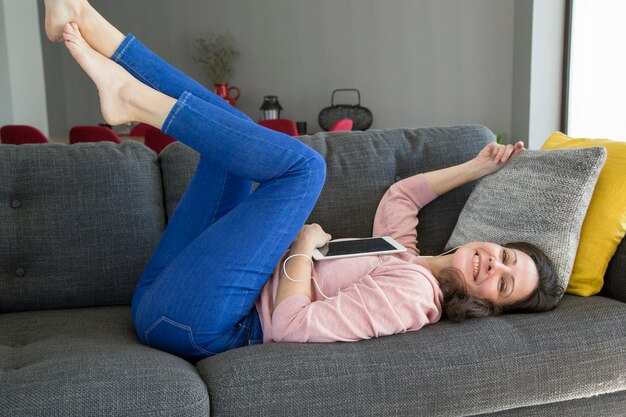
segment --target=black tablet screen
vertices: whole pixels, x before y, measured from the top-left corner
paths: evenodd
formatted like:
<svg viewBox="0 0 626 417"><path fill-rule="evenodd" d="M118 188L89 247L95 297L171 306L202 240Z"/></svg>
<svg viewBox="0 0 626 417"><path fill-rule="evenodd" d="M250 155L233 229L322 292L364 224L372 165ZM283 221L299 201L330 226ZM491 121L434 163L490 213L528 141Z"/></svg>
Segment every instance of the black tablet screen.
<svg viewBox="0 0 626 417"><path fill-rule="evenodd" d="M379 238L373 238L354 240L329 242L329 244L323 248L319 248L319 251L325 256L334 256L352 254L384 251L397 249L382 238L378 237Z"/></svg>

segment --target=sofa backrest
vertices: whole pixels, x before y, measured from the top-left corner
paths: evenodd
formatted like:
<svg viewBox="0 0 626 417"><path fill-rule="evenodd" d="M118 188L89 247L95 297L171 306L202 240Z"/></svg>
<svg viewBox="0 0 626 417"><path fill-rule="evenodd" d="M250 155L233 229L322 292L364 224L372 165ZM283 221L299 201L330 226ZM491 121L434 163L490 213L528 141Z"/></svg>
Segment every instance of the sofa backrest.
<svg viewBox="0 0 626 417"><path fill-rule="evenodd" d="M130 142L119 145L103 142L70 145L54 144L0 145L0 312L124 304L129 304L135 285L162 233L165 223L161 175L156 154L139 143Z"/></svg>
<svg viewBox="0 0 626 417"><path fill-rule="evenodd" d="M310 136L302 136L298 138L319 152L327 161L327 177L325 186L307 223L318 223L335 238L346 237L367 237L372 235L372 225L379 201L390 185L399 179L461 163L473 158L486 144L494 140L494 134L486 127L475 125L406 129L393 129L346 132L323 132ZM440 254L452 232L460 212L475 183L458 188L437 199L423 209L419 215L418 236L418 246L424 255ZM167 147L160 155L165 184L166 207L169 218L192 176L198 161L198 154L180 142Z"/></svg>
<svg viewBox="0 0 626 417"><path fill-rule="evenodd" d="M310 136L302 136L298 138L319 152L327 160L327 180L319 199L306 223L318 223L334 237L371 237L374 217L380 199L389 186L395 181L415 174L439 169L464 162L472 158L488 143L494 140L494 134L486 127L475 125L405 129L370 130L363 132L323 132ZM476 183L470 183L453 190L438 198L422 209L418 217L418 247L423 255L434 255L442 252L456 224L459 214ZM162 152L160 158L163 175L167 216L171 216L192 177L199 159L195 151L179 142L171 145ZM626 302L626 239L619 246L607 270L602 295Z"/></svg>
<svg viewBox="0 0 626 417"><path fill-rule="evenodd" d="M158 157L146 147L132 141L119 145L103 142L71 145L50 144L0 145L0 313L41 309L72 308L106 305L129 305L137 282L178 202L192 177L199 159L196 152L179 142L170 145ZM317 222L335 237L365 237L371 235L374 216L379 200L390 185L398 179L467 161L495 137L486 127L473 125L462 126L323 133L299 138L324 156L327 161L327 182L307 223ZM466 184L433 201L419 213L418 246L424 256L442 252L474 184ZM626 244L622 242L607 272L603 294L626 302Z"/></svg>
<svg viewBox="0 0 626 417"><path fill-rule="evenodd" d="M171 145L158 156L138 143L128 142L121 145L109 143L88 143L72 145L0 145L0 312L110 305L129 305L136 284L178 202L192 177L199 159L197 153L180 142ZM363 132L326 132L299 138L327 158L327 182L308 221L317 222L335 237L371 237L373 219L379 200L390 185L398 179L460 163L472 158L487 143L493 140L493 135L486 127L470 125L435 128L374 130ZM424 255L441 252L454 227L459 214L474 184L467 184L434 201L422 210L418 230L419 247Z"/></svg>

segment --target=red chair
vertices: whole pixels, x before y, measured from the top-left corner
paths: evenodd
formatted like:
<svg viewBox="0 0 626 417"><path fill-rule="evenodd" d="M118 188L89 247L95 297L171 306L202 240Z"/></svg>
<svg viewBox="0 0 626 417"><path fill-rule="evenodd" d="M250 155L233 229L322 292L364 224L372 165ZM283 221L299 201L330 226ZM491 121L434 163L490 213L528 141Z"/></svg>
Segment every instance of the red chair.
<svg viewBox="0 0 626 417"><path fill-rule="evenodd" d="M0 139L2 143L18 145L28 143L49 143L48 139L41 131L34 127L26 125L4 125L0 130Z"/></svg>
<svg viewBox="0 0 626 417"><path fill-rule="evenodd" d="M151 126L146 130L144 135L145 139L145 145L154 151L158 154L167 146L177 140L172 137L163 133L158 129Z"/></svg>
<svg viewBox="0 0 626 417"><path fill-rule="evenodd" d="M297 128L295 122L289 119L270 119L266 120L263 120L257 123L260 125L270 129L284 133L291 136L297 136L298 134Z"/></svg>
<svg viewBox="0 0 626 417"><path fill-rule="evenodd" d="M341 119L336 122L329 128L329 132L336 131L351 131L353 126L353 121L350 119L345 118L347 119Z"/></svg>
<svg viewBox="0 0 626 417"><path fill-rule="evenodd" d="M112 129L101 126L75 126L70 129L70 144L73 144L83 142L90 142L111 141L118 144L122 143L120 139Z"/></svg>
<svg viewBox="0 0 626 417"><path fill-rule="evenodd" d="M139 123L133 127L130 132L129 136L145 136L146 132L147 131L153 128L152 126L144 123Z"/></svg>

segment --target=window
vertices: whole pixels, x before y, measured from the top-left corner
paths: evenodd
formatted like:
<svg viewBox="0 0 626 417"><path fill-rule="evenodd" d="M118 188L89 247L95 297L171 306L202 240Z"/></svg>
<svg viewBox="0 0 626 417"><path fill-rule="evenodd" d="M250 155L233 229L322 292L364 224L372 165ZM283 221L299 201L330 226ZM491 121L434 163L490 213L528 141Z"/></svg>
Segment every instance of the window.
<svg viewBox="0 0 626 417"><path fill-rule="evenodd" d="M572 0L571 21L570 54L566 128L568 135L576 137L605 138L626 141L626 55L623 51L626 47L626 26L623 21L626 16L626 0Z"/></svg>

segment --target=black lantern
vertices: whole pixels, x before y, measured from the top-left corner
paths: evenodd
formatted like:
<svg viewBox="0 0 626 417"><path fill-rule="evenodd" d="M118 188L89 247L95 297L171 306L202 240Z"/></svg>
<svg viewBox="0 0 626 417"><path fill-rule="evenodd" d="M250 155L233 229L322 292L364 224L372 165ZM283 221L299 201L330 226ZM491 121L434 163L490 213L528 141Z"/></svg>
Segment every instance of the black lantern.
<svg viewBox="0 0 626 417"><path fill-rule="evenodd" d="M278 100L277 96L264 96L264 100L262 105L259 109L263 111L263 116L262 120L276 119L280 118L280 111L283 110Z"/></svg>

